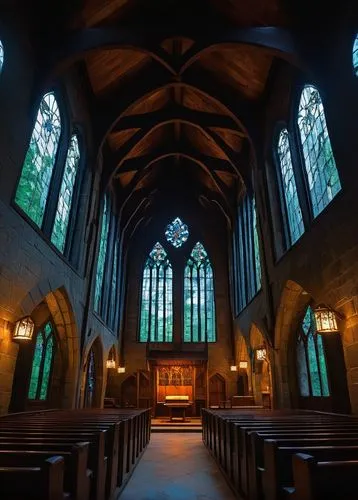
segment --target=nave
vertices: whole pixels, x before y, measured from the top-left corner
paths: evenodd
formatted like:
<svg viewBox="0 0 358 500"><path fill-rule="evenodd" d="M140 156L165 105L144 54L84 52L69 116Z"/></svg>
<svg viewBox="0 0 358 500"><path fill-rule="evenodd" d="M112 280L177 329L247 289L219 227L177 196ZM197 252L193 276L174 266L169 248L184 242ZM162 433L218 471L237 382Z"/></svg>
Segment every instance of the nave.
<svg viewBox="0 0 358 500"><path fill-rule="evenodd" d="M168 432L164 433L152 434L150 443L127 485L120 497L120 500L197 500L234 500L234 496L216 464L203 445L201 433L187 433L183 432L177 433Z"/></svg>

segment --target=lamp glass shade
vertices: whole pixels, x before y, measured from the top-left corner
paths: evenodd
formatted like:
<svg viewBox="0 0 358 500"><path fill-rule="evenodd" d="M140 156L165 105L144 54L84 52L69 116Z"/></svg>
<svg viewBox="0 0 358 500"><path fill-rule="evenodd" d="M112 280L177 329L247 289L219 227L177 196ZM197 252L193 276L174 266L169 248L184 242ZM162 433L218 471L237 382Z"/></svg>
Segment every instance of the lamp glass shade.
<svg viewBox="0 0 358 500"><path fill-rule="evenodd" d="M230 368L230 370L234 372L235 371L237 371L237 366L235 365L231 365Z"/></svg>
<svg viewBox="0 0 358 500"><path fill-rule="evenodd" d="M257 361L264 361L266 358L266 348L262 347L256 350L256 357Z"/></svg>
<svg viewBox="0 0 358 500"><path fill-rule="evenodd" d="M123 367L120 366L117 368L117 372L120 373L125 373L126 370L125 367L121 366Z"/></svg>
<svg viewBox="0 0 358 500"><path fill-rule="evenodd" d="M107 369L115 369L116 365L116 363L114 359L109 359L106 361L106 365Z"/></svg>
<svg viewBox="0 0 358 500"><path fill-rule="evenodd" d="M336 316L335 312L326 307L317 307L314 312L315 316L316 327L317 333L334 332L338 332L338 328L337 323Z"/></svg>
<svg viewBox="0 0 358 500"><path fill-rule="evenodd" d="M247 369L248 365L248 362L246 361L240 361L239 364L239 368L242 369Z"/></svg>
<svg viewBox="0 0 358 500"><path fill-rule="evenodd" d="M30 316L21 319L16 322L14 331L13 336L13 340L31 340L33 335L34 329L34 323Z"/></svg>

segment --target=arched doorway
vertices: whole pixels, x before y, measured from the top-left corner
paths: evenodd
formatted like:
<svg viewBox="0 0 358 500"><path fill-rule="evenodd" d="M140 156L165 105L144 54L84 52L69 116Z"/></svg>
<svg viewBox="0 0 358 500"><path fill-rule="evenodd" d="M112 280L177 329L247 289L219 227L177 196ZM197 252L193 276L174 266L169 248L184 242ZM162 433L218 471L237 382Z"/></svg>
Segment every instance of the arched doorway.
<svg viewBox="0 0 358 500"><path fill-rule="evenodd" d="M221 401L225 401L226 397L226 385L224 377L217 373L210 377L209 382L209 407L215 406L219 406Z"/></svg>
<svg viewBox="0 0 358 500"><path fill-rule="evenodd" d="M34 333L31 341L20 343L14 374L9 412L16 412L37 409L64 408L72 408L75 404L79 356L77 332L71 306L67 294L64 289L60 288L46 296L30 314L35 326Z"/></svg>

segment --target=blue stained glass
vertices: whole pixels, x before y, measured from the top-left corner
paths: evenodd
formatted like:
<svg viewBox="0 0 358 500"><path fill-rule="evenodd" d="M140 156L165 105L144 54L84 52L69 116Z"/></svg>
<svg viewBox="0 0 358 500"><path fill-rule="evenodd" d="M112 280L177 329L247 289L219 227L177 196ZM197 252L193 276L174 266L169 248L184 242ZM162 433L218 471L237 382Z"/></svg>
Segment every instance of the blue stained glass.
<svg viewBox="0 0 358 500"><path fill-rule="evenodd" d="M199 241L194 247L187 262L184 273L184 342L216 342L215 310L215 305L213 275L211 265L206 250Z"/></svg>
<svg viewBox="0 0 358 500"><path fill-rule="evenodd" d="M314 217L320 214L324 208L328 205L341 189L341 185L329 137L323 105L319 92L314 86L307 85L302 90L298 113L298 122L307 177L313 213Z"/></svg>
<svg viewBox="0 0 358 500"><path fill-rule="evenodd" d="M147 342L148 338L152 342L171 342L173 333L173 315L172 282L172 270L170 262L163 247L157 242L150 253L145 265L143 272L142 286L141 309L140 327L139 338L140 342Z"/></svg>
<svg viewBox="0 0 358 500"><path fill-rule="evenodd" d="M3 45L0 39L0 73L1 71L3 66L4 60L4 50Z"/></svg>
<svg viewBox="0 0 358 500"><path fill-rule="evenodd" d="M353 67L355 75L358 76L358 35L357 33L353 46L352 55Z"/></svg>
<svg viewBox="0 0 358 500"><path fill-rule="evenodd" d="M294 175L289 140L289 135L287 129L283 129L280 133L277 146L282 184L282 188L284 197L287 216L291 239L291 243L295 243L304 232L303 218L298 196L296 183Z"/></svg>
<svg viewBox="0 0 358 500"><path fill-rule="evenodd" d="M256 286L256 290L259 290L261 287L261 263L260 256L259 241L257 224L256 205L255 199L253 199L253 221L254 243L254 250L255 270Z"/></svg>
<svg viewBox="0 0 358 500"><path fill-rule="evenodd" d="M188 226L182 222L178 217L168 225L166 229L165 234L167 241L171 243L175 248L179 248L184 243L187 241L189 235Z"/></svg>

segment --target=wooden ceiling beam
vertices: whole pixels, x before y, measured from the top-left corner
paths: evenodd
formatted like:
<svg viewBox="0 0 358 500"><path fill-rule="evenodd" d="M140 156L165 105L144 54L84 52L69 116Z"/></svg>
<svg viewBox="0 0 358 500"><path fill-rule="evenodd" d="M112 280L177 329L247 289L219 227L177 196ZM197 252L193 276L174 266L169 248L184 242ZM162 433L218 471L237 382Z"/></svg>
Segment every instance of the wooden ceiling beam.
<svg viewBox="0 0 358 500"><path fill-rule="evenodd" d="M299 64L296 47L292 35L288 30L278 27L254 27L237 29L229 26L212 17L205 24L205 30L198 29L197 23L190 23L188 19L184 20L181 24L177 20L167 19L159 25L157 18L145 24L119 25L112 27L88 28L66 33L53 45L44 46L40 60L42 85L46 86L47 82L57 77L72 64L85 56L90 51L102 49L125 48L142 52L147 54L172 74L183 73L206 51L221 45L245 44L264 48L294 64ZM166 38L179 37L189 38L194 41L194 46L179 58L171 56L160 45Z"/></svg>
<svg viewBox="0 0 358 500"><path fill-rule="evenodd" d="M156 123L169 120L174 121L178 120L197 124L203 127L210 127L227 129L241 136L241 137L245 136L244 132L238 128L238 126L231 117L221 114L193 110L184 106L176 105L170 105L160 110L150 113L131 115L127 115L121 118L117 124L112 130L113 133L128 129L143 128L147 126L149 122Z"/></svg>

